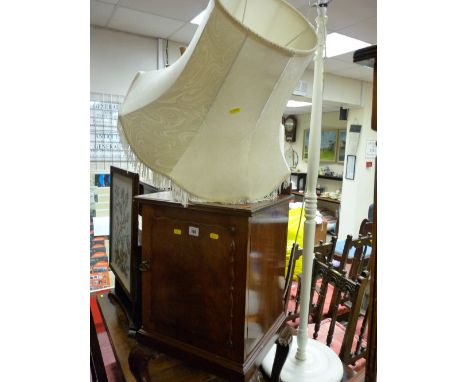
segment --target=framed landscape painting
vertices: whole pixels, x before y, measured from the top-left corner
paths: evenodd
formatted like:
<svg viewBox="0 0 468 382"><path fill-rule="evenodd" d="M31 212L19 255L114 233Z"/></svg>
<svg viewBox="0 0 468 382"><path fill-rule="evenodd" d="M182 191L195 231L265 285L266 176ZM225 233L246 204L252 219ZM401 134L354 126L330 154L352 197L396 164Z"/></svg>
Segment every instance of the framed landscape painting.
<svg viewBox="0 0 468 382"><path fill-rule="evenodd" d="M320 162L339 162L343 163L345 158L346 136L346 130L330 129L326 129L321 131L320 158ZM308 156L308 144L310 129L304 129L303 148L303 154L302 156L303 160L307 160Z"/></svg>
<svg viewBox="0 0 468 382"><path fill-rule="evenodd" d="M320 157L320 162L335 162L337 153L337 144L338 130L322 130L321 134Z"/></svg>

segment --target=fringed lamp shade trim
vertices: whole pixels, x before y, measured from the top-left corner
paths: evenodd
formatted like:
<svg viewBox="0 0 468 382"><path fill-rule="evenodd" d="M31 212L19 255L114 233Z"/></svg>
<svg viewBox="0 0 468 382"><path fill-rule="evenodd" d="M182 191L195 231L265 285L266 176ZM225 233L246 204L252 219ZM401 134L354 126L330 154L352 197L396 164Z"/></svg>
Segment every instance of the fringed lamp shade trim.
<svg viewBox="0 0 468 382"><path fill-rule="evenodd" d="M140 178L146 182L162 190L170 190L174 199L181 203L182 205L187 206L189 201L196 202L210 202L188 192L175 183L172 179L153 170L141 162L132 150L125 137L121 124L119 122L118 129L121 143L129 164L130 170L139 174ZM264 200L272 200L276 199L283 189L289 186L290 182L289 174L270 194L266 195L262 198L257 200L240 199L226 204L238 204L253 203Z"/></svg>
<svg viewBox="0 0 468 382"><path fill-rule="evenodd" d="M204 18L185 53L171 66L161 70L137 73L119 113L119 130L123 146L127 148L130 161L136 161L136 170L147 181L162 189L171 189L175 198L185 205L189 200L235 204L255 202L276 197L284 184L289 181L290 172L282 151L284 133L280 124L282 112L295 86L311 59L316 40L315 30L300 14L282 0L241 1L211 0ZM260 17L258 26L253 15L262 10L268 14L268 18Z"/></svg>

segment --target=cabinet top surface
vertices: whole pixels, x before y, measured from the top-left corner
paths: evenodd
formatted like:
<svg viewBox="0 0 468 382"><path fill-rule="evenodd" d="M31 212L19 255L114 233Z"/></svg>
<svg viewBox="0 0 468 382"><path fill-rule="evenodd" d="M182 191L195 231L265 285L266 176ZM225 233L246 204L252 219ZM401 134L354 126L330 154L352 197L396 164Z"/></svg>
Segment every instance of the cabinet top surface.
<svg viewBox="0 0 468 382"><path fill-rule="evenodd" d="M236 204L227 204L208 202L190 202L185 208L192 209L201 209L222 210L234 213L239 213L249 215L260 211L266 208L276 205L289 202L292 197L291 195L279 195L277 199L257 202L256 203ZM168 204L182 208L184 208L181 203L177 202L172 196L170 191L169 191L141 195L134 197L138 202L144 204L155 204L168 205Z"/></svg>

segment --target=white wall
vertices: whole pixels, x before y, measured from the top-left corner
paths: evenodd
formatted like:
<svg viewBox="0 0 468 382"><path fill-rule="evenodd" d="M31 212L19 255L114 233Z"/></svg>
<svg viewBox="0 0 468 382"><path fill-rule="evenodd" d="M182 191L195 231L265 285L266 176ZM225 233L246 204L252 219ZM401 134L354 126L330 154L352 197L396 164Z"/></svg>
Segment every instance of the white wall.
<svg viewBox="0 0 468 382"><path fill-rule="evenodd" d="M348 128L350 117L358 114L353 114L352 110L360 110L366 105L368 101L364 96L364 87L370 84L359 80L324 73L324 83L323 100L330 104L341 105L349 108L348 122L339 120L339 112L330 112L322 114L322 129L343 129ZM296 115L298 119L298 127L296 137L296 142L292 144L293 149L299 154L299 163L297 167L298 172L307 172L307 162L302 159L303 151L304 129L310 128L310 112L306 112L308 113ZM310 102L312 93L313 83L313 70L306 70L300 80L307 81L309 85L306 97L293 97L296 99L304 98L302 99ZM318 179L318 185L325 187L326 191L335 191L342 188L342 183L332 180ZM330 169L338 174L343 174L344 170L343 164L339 163L321 163L320 167L328 166ZM348 214L348 210L344 209L345 214ZM361 182L357 178L356 182Z"/></svg>
<svg viewBox="0 0 468 382"><path fill-rule="evenodd" d="M355 178L354 180L343 179L339 235L339 239L345 239L347 234L351 234L357 236L362 219L367 218L368 208L373 201L375 165L375 159L366 159L365 154L367 140L377 140L377 133L371 129L372 99L372 83L363 82L363 107L358 109L353 109L349 111L348 118L348 133L350 124L361 124L362 126L360 139L356 155ZM366 161L372 161L372 167L366 169ZM346 155L348 155L348 146L347 144Z"/></svg>
<svg viewBox="0 0 468 382"><path fill-rule="evenodd" d="M137 72L157 69L158 57L158 43L157 39L92 26L90 30L90 92L125 96L132 81ZM168 49L168 62L172 65L180 56L180 47L185 45L169 40ZM94 184L94 172L102 173L109 171L109 163L93 162L91 168L91 184ZM162 40L164 49L166 40ZM125 162L119 165L125 168ZM165 59L165 48L162 55Z"/></svg>
<svg viewBox="0 0 468 382"><path fill-rule="evenodd" d="M361 124L362 128L356 157L355 180L345 180L345 164L321 163L320 167L328 166L334 171L343 175L343 182L322 179L318 179L318 184L325 187L327 191L335 191L341 188L342 195L340 217L339 239L344 239L348 233L357 236L362 219L367 218L368 208L373 201L373 191L375 167L375 160L365 158L366 141L377 139L376 132L371 129L372 95L372 83L358 81L358 86L352 80L343 82L343 92L351 89L351 96L343 96L342 99L357 98L357 89L359 89L359 101L360 107L354 107L350 108L347 121L339 121L339 112L322 113L322 129L332 128L339 129L346 128L349 133L350 124ZM310 128L310 113L296 115L298 122L295 142L291 144L293 148L299 155L299 163L297 167L297 172L307 172L307 162L302 159L303 151L304 129ZM340 84L333 82L334 94L340 94ZM372 168L366 168L366 161L372 161ZM345 157L349 154L349 146L347 145ZM287 149L289 143L284 145Z"/></svg>
<svg viewBox="0 0 468 382"><path fill-rule="evenodd" d="M141 70L145 71L157 69L157 39L130 34L92 26L90 32L90 88L91 92L105 93L116 95L125 95L136 73ZM180 56L179 47L184 45L180 43L169 41L168 51L169 61L170 65Z"/></svg>

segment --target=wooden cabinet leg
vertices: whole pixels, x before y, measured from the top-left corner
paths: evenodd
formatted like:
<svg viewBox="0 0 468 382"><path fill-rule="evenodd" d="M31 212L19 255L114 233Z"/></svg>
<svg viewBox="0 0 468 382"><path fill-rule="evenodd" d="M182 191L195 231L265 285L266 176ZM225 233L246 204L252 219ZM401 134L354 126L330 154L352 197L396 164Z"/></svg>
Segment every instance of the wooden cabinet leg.
<svg viewBox="0 0 468 382"><path fill-rule="evenodd" d="M150 375L148 369L148 363L153 359L158 357L156 352L144 349L136 345L132 350L129 355L128 359L130 370L138 382L151 382Z"/></svg>

